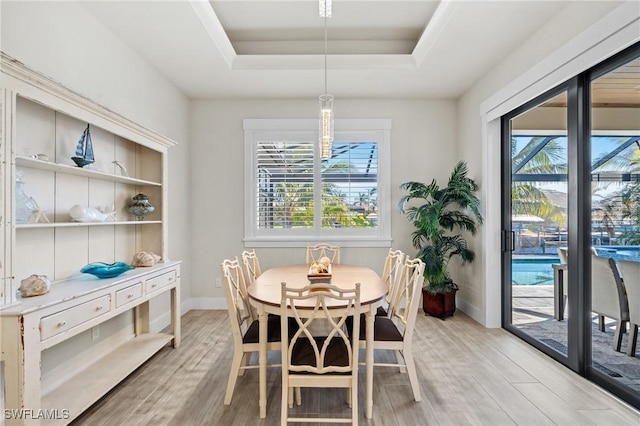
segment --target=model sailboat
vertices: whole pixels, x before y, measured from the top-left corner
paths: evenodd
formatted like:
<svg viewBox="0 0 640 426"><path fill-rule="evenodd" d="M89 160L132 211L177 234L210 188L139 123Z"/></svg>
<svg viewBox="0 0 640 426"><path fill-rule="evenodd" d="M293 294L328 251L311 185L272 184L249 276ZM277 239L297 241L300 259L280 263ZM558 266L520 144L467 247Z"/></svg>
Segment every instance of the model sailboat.
<svg viewBox="0 0 640 426"><path fill-rule="evenodd" d="M75 156L70 158L75 162L78 167L83 167L94 162L94 156L91 137L90 133L89 124L88 124L81 137L78 142L76 149Z"/></svg>

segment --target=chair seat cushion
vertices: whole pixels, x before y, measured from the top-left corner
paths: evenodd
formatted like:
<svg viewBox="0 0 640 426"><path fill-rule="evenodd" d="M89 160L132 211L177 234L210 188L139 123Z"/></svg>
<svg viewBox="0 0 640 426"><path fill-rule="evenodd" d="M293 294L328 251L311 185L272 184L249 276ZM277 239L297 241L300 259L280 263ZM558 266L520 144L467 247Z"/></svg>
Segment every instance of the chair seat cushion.
<svg viewBox="0 0 640 426"><path fill-rule="evenodd" d="M349 366L349 351L343 339L338 337L333 337L329 343L325 355L323 367L330 366ZM312 344L308 338L298 338L295 342L291 352L291 365L309 365L317 368L315 353ZM322 336L314 337L319 351L321 351L327 337ZM294 374L300 372L291 372Z"/></svg>
<svg viewBox="0 0 640 426"><path fill-rule="evenodd" d="M268 316L267 337L267 342L277 342L281 341L281 331L280 316L276 315ZM243 343L259 343L259 321L255 320L251 324L243 337ZM288 318L289 322L288 327L289 335L291 338L298 328L297 324L293 318Z"/></svg>
<svg viewBox="0 0 640 426"><path fill-rule="evenodd" d="M397 327L391 319L384 317L376 316L374 324L374 341L402 341L403 337ZM359 339L362 341L366 341L366 325L363 320L360 326L360 335Z"/></svg>

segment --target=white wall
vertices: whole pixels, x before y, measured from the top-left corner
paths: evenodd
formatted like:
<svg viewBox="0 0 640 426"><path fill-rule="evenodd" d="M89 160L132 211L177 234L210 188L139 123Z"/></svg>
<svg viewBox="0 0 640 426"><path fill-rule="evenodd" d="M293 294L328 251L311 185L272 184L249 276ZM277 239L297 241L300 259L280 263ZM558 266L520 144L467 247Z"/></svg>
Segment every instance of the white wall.
<svg viewBox="0 0 640 426"><path fill-rule="evenodd" d="M487 120L482 114L487 113L487 105L495 106L501 103L509 106L504 112L523 103L566 79L595 64L628 44L634 32L638 38L637 21L634 27L629 25L628 16L638 15L638 2L626 2L620 6L620 2L569 2L568 6L558 14L516 51L508 56L460 98L458 105L458 115L460 142L460 157L469 162L472 173L482 185L482 197L487 221L473 242L473 246L479 254L476 262L459 275L462 290L459 294L459 306L477 320L487 326L500 327L500 196L499 120ZM598 54L582 55L591 45L583 39L598 40L607 37L607 44L599 43L602 51ZM606 14L619 7L625 8L623 13L612 18ZM615 31L616 24L625 31Z"/></svg>
<svg viewBox="0 0 640 426"><path fill-rule="evenodd" d="M244 164L242 120L246 118L316 118L318 113L317 99L294 100L229 100L193 101L191 107L191 123L192 147L190 160L192 197L189 209L191 214L193 247L192 252L193 276L207 277L193 284L194 307L221 307L225 303L222 289L214 287L214 277L221 277L220 264L224 259L239 256L244 247L242 239L244 230L244 197L243 192ZM336 118L388 118L392 120L391 143L391 181L393 246L413 255L417 251L411 246L410 235L412 229L405 217L394 208L402 194L398 187L403 181L414 180L430 182L432 178L446 179L457 161L455 103L447 100L416 101L412 100L336 99L334 105ZM347 248L340 254L343 262L367 265L381 272L388 248ZM257 248L262 269L286 262L304 262L305 248Z"/></svg>
<svg viewBox="0 0 640 426"><path fill-rule="evenodd" d="M122 115L178 141L178 145L169 150L170 204L169 252L172 259L185 259L182 270L182 299L188 299L190 295L189 286L190 276L189 253L190 246L187 238L189 226L188 217L183 214L183 206L188 205L189 191L187 170L189 129L188 124L188 100L155 69L124 44L90 14L78 2L60 1L31 2L1 1L1 18L0 49L28 66ZM154 326L161 327L168 324L169 317L159 317L160 313L166 313L169 300L163 300L152 307L152 314L158 319Z"/></svg>

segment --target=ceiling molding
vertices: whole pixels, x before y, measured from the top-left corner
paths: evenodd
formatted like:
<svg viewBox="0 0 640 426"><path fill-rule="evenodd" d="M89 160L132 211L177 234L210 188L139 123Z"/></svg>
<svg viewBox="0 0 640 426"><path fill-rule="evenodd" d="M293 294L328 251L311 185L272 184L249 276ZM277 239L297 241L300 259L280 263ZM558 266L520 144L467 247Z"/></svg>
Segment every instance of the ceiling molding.
<svg viewBox="0 0 640 426"><path fill-rule="evenodd" d="M446 26L454 15L457 5L453 0L441 0L431 19L427 24L412 53L416 68L420 67L431 50L435 45Z"/></svg>
<svg viewBox="0 0 640 426"><path fill-rule="evenodd" d="M229 68L232 68L234 62L237 56L236 52L231 43L227 35L211 5L208 1L196 0L188 0L191 6L202 23L205 29L223 57Z"/></svg>
<svg viewBox="0 0 640 426"><path fill-rule="evenodd" d="M235 50L214 10L208 1L194 0L188 0L193 9L230 69L237 70L299 70L324 69L324 55L292 54L277 54L261 55L253 54L239 55ZM416 63L423 61L428 51L424 49L418 50L422 55L419 61L415 57L416 48L412 54L344 54L328 56L331 69L416 69ZM426 44L423 40L431 34L439 35L446 23L450 18L453 8L448 0L440 3L436 12L442 17L432 31L426 31L432 26L430 25L424 31L419 42ZM434 44L435 42L429 43L429 48Z"/></svg>
<svg viewBox="0 0 640 426"><path fill-rule="evenodd" d="M235 70L303 70L324 69L324 55L237 55L232 68ZM365 69L415 69L415 62L411 55L382 55L374 54L372 55L328 55L328 62L330 69L348 69L352 70Z"/></svg>

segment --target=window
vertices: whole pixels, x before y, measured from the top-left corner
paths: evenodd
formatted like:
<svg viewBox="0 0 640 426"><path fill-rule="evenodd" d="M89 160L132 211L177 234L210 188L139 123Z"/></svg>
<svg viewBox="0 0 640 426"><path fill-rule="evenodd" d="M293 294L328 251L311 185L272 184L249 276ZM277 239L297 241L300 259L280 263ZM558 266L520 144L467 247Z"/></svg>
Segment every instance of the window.
<svg viewBox="0 0 640 426"><path fill-rule="evenodd" d="M318 139L318 120L246 119L244 123L245 143L245 246L304 246L308 243L323 241L338 243L344 246L390 246L389 143L391 120L335 120L335 137L330 158L321 160Z"/></svg>

